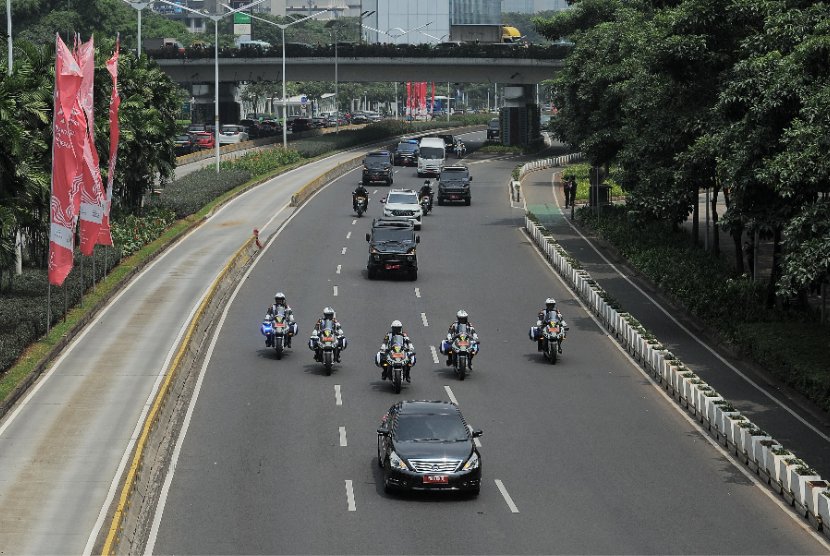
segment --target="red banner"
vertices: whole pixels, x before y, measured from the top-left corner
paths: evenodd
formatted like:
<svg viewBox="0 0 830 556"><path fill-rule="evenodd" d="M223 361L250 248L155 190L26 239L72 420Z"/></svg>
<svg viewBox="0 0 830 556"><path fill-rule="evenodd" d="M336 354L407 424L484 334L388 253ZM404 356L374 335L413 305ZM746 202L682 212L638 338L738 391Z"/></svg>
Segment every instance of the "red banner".
<svg viewBox="0 0 830 556"><path fill-rule="evenodd" d="M78 173L78 158L74 150L72 136L77 128L71 121L81 114L73 114L82 78L81 70L73 56L58 34L56 36L55 101L54 99L52 191L50 206L50 247L48 276L50 284L61 285L73 266L74 235L77 217L76 198L80 185L75 180Z"/></svg>
<svg viewBox="0 0 830 556"><path fill-rule="evenodd" d="M434 111L435 101L435 82L432 82L432 94L429 112L430 112L431 115Z"/></svg>
<svg viewBox="0 0 830 556"><path fill-rule="evenodd" d="M80 213L81 251L86 256L92 255L94 246L98 239L103 216L106 197L100 171L98 155L94 142L94 74L95 56L93 38L81 45L78 51L78 57L83 77L81 87L78 94L78 104L83 112L79 119L85 122L83 133L81 148L82 157L81 170L82 181Z"/></svg>
<svg viewBox="0 0 830 556"><path fill-rule="evenodd" d="M114 54L106 63L107 69L112 77L113 85L109 110L110 144L108 172L108 180L106 190L106 203L97 243L104 245L113 245L109 224L109 218L111 206L114 176L120 132L118 120L118 115L120 103L120 97L117 86L119 40L117 40Z"/></svg>

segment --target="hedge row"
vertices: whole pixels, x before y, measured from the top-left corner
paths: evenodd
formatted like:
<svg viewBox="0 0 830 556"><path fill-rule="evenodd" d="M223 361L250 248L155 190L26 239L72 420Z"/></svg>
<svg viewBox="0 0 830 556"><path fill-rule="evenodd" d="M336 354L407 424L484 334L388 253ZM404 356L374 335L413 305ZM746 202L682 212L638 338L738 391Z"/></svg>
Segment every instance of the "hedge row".
<svg viewBox="0 0 830 556"><path fill-rule="evenodd" d="M830 325L819 323L815 314L766 309L766 284L736 275L732 265L723 258L718 258L693 243L685 231L673 231L670 226L659 222L633 225L623 204L604 208L598 220L595 208L577 210L576 219L595 230L650 280L680 302L688 310L711 326L724 338L784 382L803 394L826 411L830 411L830 366L827 362L827 355L830 351Z"/></svg>

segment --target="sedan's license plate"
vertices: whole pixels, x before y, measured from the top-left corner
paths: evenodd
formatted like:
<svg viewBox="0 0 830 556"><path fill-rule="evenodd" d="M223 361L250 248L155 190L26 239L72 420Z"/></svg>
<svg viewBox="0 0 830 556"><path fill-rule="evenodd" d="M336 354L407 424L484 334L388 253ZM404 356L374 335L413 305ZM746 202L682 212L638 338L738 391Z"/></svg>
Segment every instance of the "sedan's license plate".
<svg viewBox="0 0 830 556"><path fill-rule="evenodd" d="M448 475L426 475L423 480L425 484L448 484Z"/></svg>
<svg viewBox="0 0 830 556"><path fill-rule="evenodd" d="M391 265L393 264L387 264L386 267L387 270L399 269L400 267L401 266L397 264Z"/></svg>

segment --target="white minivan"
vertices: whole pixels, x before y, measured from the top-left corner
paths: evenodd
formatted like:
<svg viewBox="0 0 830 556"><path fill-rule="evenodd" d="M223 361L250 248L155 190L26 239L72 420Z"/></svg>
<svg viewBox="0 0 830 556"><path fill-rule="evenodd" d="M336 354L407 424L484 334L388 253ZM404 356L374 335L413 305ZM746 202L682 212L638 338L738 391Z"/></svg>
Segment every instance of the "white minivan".
<svg viewBox="0 0 830 556"><path fill-rule="evenodd" d="M429 137L420 138L419 147L420 151L417 166L417 174L419 178L425 175L433 175L439 178L446 160L445 144L443 138Z"/></svg>

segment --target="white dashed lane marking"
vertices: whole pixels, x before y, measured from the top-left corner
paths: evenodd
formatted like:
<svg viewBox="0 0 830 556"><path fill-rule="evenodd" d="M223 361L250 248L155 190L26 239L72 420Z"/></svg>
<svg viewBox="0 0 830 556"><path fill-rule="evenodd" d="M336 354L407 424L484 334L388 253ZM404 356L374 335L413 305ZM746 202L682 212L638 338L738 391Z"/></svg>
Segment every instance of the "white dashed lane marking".
<svg viewBox="0 0 830 556"><path fill-rule="evenodd" d="M343 247L341 254L344 255L345 255L347 248L345 247Z"/></svg>
<svg viewBox="0 0 830 556"><path fill-rule="evenodd" d="M428 326L429 326L428 323L425 313L421 313L421 316L422 322L425 327Z"/></svg>
<svg viewBox="0 0 830 556"><path fill-rule="evenodd" d="M451 389L448 385L445 385L444 388L450 400L453 404L458 405L458 402L453 393Z"/></svg>
<svg viewBox="0 0 830 556"><path fill-rule="evenodd" d="M414 288L415 294L416 297L419 298L421 297L419 288Z"/></svg>
<svg viewBox="0 0 830 556"><path fill-rule="evenodd" d="M346 431L345 427L341 426L339 428L340 446L342 447L347 447Z"/></svg>
<svg viewBox="0 0 830 556"><path fill-rule="evenodd" d="M518 513L520 512L508 493L501 480L496 479L495 482L498 488L509 507L512 513Z"/></svg>
<svg viewBox="0 0 830 556"><path fill-rule="evenodd" d="M347 233L346 239L349 239L351 235L351 231Z"/></svg>
<svg viewBox="0 0 830 556"><path fill-rule="evenodd" d="M439 363L438 353L435 347L434 346L430 346L431 351L433 360L435 364Z"/></svg>
<svg viewBox="0 0 830 556"><path fill-rule="evenodd" d="M333 296L338 296L338 287L339 286L335 285L333 287Z"/></svg>
<svg viewBox="0 0 830 556"><path fill-rule="evenodd" d="M352 480L345 480L346 491L347 499L348 511L352 512L356 511L356 507L352 483Z"/></svg>
<svg viewBox="0 0 830 556"><path fill-rule="evenodd" d="M355 225L357 221L358 220L354 219L353 218L352 225Z"/></svg>
<svg viewBox="0 0 830 556"><path fill-rule="evenodd" d="M335 392L336 405L341 406L342 404L341 390L341 386L340 385L336 385L334 386Z"/></svg>
<svg viewBox="0 0 830 556"><path fill-rule="evenodd" d="M336 274L340 274L341 272L341 265L337 265Z"/></svg>

